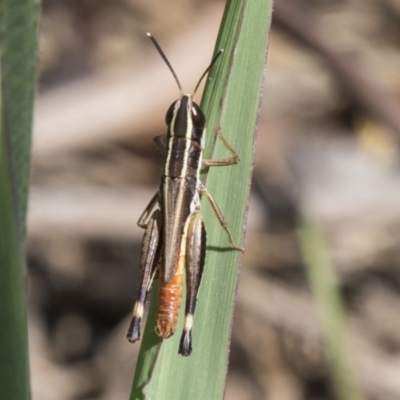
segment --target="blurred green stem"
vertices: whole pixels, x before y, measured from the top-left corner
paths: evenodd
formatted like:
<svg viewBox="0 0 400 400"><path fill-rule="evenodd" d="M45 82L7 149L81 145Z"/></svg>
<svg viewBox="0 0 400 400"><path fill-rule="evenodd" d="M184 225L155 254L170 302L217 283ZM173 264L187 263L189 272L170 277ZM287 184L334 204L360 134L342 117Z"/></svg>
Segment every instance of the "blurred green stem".
<svg viewBox="0 0 400 400"><path fill-rule="evenodd" d="M331 370L334 385L338 398L342 400L362 400L363 396L356 381L350 355L348 349L348 341L345 318L344 308L337 281L334 269L330 261L328 251L323 237L323 233L314 221L303 216L300 220L298 233L301 247L312 292L314 296L318 308L324 336L329 365Z"/></svg>
<svg viewBox="0 0 400 400"><path fill-rule="evenodd" d="M28 400L30 396L29 370L24 276L25 272L25 230L30 172L30 155L34 93L36 84L37 34L39 4L38 0L0 0L0 74L1 78L0 99L0 400Z"/></svg>
<svg viewBox="0 0 400 400"><path fill-rule="evenodd" d="M30 398L27 333L23 277L25 269L18 237L17 221L11 181L10 177L7 140L4 133L2 113L0 115L0 240L0 399L12 399L19 400ZM0 100L0 106L4 103Z"/></svg>

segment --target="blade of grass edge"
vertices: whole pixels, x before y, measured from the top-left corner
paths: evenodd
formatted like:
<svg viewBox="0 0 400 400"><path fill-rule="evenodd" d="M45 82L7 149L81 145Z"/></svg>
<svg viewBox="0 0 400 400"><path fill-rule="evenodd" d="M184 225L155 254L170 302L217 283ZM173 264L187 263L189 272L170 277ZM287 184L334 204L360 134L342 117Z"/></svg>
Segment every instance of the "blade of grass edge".
<svg viewBox="0 0 400 400"><path fill-rule="evenodd" d="M312 292L318 307L320 318L325 340L329 366L331 371L334 385L338 399L345 400L361 400L364 398L356 381L354 372L348 349L348 342L344 310L334 270L329 258L328 252L323 238L323 234L315 222L308 218L301 216L298 228L299 240L305 263L306 269Z"/></svg>
<svg viewBox="0 0 400 400"><path fill-rule="evenodd" d="M24 247L25 235L25 230L30 174L32 125L34 96L36 85L37 35L40 0L2 0L0 14L1 78L3 102L3 121L4 133L7 140L10 164L11 183L13 187L13 200L17 215L19 241Z"/></svg>
<svg viewBox="0 0 400 400"><path fill-rule="evenodd" d="M0 48L1 52L0 129L0 334L0 399L30 400L29 364L25 300L24 274L25 258L24 250L26 213L29 181L31 132L35 81L36 51L36 37L39 7L38 2L30 0L3 0L0 4Z"/></svg>
<svg viewBox="0 0 400 400"><path fill-rule="evenodd" d="M28 360L28 352L24 293L22 259L20 251L21 247L18 241L17 222L15 217L11 183L10 179L5 142L5 136L1 117L0 134L0 262L0 373L1 378L0 387L0 399L30 399Z"/></svg>
<svg viewBox="0 0 400 400"><path fill-rule="evenodd" d="M241 1L237 0L227 3L215 50L224 49L224 54L210 73L202 102L202 107L207 117L207 130L209 138L204 155L209 158L215 143L216 128L219 124L230 144L238 151L242 162L237 166L210 169L206 185L219 204L237 242L241 243L243 237L252 169L252 160L254 148L254 137L265 67L267 43L272 9L272 1L256 0ZM241 254L230 248L226 235L206 201L203 200L203 210L208 236L207 260L199 295L193 330L193 354L186 359L177 354L182 326L182 311L176 335L164 341L156 362L154 356L143 361L146 353L144 346L149 344L144 337L139 358L138 365L130 399L218 399L223 397L227 368L228 351L235 293ZM151 334L155 341L154 320L149 316L144 336ZM227 157L226 150L217 141L213 158ZM154 300L150 312L155 308Z"/></svg>

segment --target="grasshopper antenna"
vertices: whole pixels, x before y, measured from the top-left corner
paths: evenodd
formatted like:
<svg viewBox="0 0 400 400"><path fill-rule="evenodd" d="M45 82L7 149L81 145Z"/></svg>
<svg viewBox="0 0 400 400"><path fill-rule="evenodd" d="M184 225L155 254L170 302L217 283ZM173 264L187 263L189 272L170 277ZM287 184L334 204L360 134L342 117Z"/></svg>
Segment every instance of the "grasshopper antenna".
<svg viewBox="0 0 400 400"><path fill-rule="evenodd" d="M154 37L148 31L147 35L153 43L160 55L170 70L176 82L181 93L182 95L182 87L176 74L169 61L166 56L162 50L160 46Z"/></svg>
<svg viewBox="0 0 400 400"><path fill-rule="evenodd" d="M192 96L194 97L196 92L199 87L201 82L210 70L219 57L224 51L224 49L220 49L213 59L208 67L202 75L199 80L195 88Z"/></svg>

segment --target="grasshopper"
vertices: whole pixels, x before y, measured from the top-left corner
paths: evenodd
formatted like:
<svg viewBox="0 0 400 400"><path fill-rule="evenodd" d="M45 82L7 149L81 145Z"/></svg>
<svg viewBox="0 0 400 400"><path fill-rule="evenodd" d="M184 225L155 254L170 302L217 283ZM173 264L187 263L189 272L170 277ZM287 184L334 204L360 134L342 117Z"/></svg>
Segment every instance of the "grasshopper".
<svg viewBox="0 0 400 400"><path fill-rule="evenodd" d="M175 333L182 299L184 275L186 271L186 285L187 289L184 327L180 342L179 353L184 356L190 356L192 349L191 333L197 297L205 262L206 250L206 233L203 218L200 212L200 200L202 195L207 198L222 227L226 231L230 245L235 249L243 251L242 247L236 244L224 218L218 206L200 179L200 171L207 167L232 165L239 163L239 157L223 136L221 129L217 129L217 136L232 155L228 158L213 160L202 159L202 153L205 143L206 119L198 104L194 102L193 98L201 82L223 51L218 52L198 82L192 95L183 93L181 85L171 65L154 37L148 33L149 37L172 73L180 91L180 98L173 102L166 114L167 134L155 137L154 141L166 158L159 190L151 200L138 221L138 225L145 230L141 251L140 264L139 284L132 318L126 338L133 343L140 339L140 326L146 300L154 279L159 278L158 306L155 330L158 336L166 339Z"/></svg>

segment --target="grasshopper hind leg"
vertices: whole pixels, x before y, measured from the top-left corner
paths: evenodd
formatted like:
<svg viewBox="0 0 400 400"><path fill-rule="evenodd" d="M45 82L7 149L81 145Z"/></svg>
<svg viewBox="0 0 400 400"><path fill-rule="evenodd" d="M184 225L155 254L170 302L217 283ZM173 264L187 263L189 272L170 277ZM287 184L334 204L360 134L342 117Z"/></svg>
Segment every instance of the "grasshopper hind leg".
<svg viewBox="0 0 400 400"><path fill-rule="evenodd" d="M157 271L158 262L160 254L160 250L161 242L160 238L162 219L160 210L154 211L149 220L145 231L142 244L140 261L139 284L137 291L135 305L133 311L132 318L127 334L127 338L132 344L140 339L140 327L146 301L152 282Z"/></svg>
<svg viewBox="0 0 400 400"><path fill-rule="evenodd" d="M186 280L187 284L186 303L184 327L180 343L179 353L184 356L190 356L192 349L192 343L191 334L193 323L193 317L195 310L198 292L203 272L206 252L206 233L202 216L198 212L191 217L187 233L186 256Z"/></svg>

